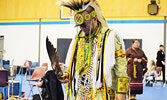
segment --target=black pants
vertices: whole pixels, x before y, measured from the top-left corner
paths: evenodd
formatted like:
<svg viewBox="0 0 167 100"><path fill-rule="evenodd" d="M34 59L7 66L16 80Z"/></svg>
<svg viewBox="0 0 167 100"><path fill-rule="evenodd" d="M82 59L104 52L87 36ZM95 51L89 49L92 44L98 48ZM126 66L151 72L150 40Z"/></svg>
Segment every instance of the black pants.
<svg viewBox="0 0 167 100"><path fill-rule="evenodd" d="M163 79L163 83L165 83L165 75L166 77L165 72L165 66L162 66L162 71Z"/></svg>

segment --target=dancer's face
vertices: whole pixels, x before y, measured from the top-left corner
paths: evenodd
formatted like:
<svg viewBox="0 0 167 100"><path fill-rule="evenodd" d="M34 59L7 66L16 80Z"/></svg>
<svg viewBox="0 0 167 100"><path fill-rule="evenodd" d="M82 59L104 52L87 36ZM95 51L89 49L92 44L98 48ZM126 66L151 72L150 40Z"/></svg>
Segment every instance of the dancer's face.
<svg viewBox="0 0 167 100"><path fill-rule="evenodd" d="M94 17L89 20L84 20L83 24L80 25L80 29L85 32L86 36L90 35L88 34L91 33L89 34L93 33L93 32L97 25L97 17ZM92 10L91 6L90 8L89 6L86 10L81 13L84 17L85 14L90 14ZM91 29L90 31L90 27L91 25ZM92 21L92 22L91 23L91 21Z"/></svg>

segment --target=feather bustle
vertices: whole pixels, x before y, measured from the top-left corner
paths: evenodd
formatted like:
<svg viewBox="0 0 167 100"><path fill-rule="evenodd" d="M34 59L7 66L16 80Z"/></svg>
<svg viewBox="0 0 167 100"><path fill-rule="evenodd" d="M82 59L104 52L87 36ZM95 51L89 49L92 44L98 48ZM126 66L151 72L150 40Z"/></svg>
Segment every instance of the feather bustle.
<svg viewBox="0 0 167 100"><path fill-rule="evenodd" d="M64 6L70 8L70 9L75 11L76 10L82 9L82 6L84 6L88 4L90 2L95 0L58 0L56 4L59 5Z"/></svg>

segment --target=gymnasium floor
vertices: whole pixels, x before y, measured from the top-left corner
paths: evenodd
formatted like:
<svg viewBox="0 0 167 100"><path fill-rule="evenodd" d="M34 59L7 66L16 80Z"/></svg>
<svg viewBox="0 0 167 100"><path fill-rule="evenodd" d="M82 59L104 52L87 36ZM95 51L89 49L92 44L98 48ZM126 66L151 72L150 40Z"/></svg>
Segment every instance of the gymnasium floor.
<svg viewBox="0 0 167 100"><path fill-rule="evenodd" d="M137 95L136 99L137 97L137 100L167 100L167 86L165 87L164 88L162 83L157 83L156 85L152 87L148 87L144 86L144 90L142 95Z"/></svg>
<svg viewBox="0 0 167 100"><path fill-rule="evenodd" d="M142 95L137 95L137 100L167 100L167 84L166 87L165 86L164 88L162 83L156 83L158 84L154 84L156 85L152 87L148 87L144 86L144 91ZM24 93L25 91L25 99L28 95L30 90L30 85L29 87L28 82L24 82L24 79L23 82L23 88L22 86ZM17 81L21 81L21 75L16 75L16 76L15 80ZM38 93L36 88L34 88L34 94ZM64 90L65 86L65 85L62 85ZM33 99L32 98L32 94L31 95L29 98ZM28 75L27 77L32 77Z"/></svg>

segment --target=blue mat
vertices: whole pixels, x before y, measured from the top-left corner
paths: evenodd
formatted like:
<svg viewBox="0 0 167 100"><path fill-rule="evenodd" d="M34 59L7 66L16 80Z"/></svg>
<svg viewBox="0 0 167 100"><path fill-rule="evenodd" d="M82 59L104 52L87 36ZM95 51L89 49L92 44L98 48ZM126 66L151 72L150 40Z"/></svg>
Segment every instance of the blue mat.
<svg viewBox="0 0 167 100"><path fill-rule="evenodd" d="M163 84L161 83L157 83L156 85L152 87L147 87L145 86L143 87L144 91L143 89L143 94L139 95L136 96L137 100L167 100L167 84L166 87L162 87ZM25 98L27 97L30 91L30 85L29 87L28 82L23 80L23 88L22 86L23 90L21 90L25 92ZM21 75L17 74L15 80L21 82ZM36 94L38 93L36 89L37 88L33 88L33 93ZM65 90L65 84L62 84L63 90ZM32 95L34 94L31 94L29 98L33 99L32 98ZM29 74L27 77L31 77ZM1 92L3 90L1 89L0 89ZM24 77L23 78L24 80Z"/></svg>

